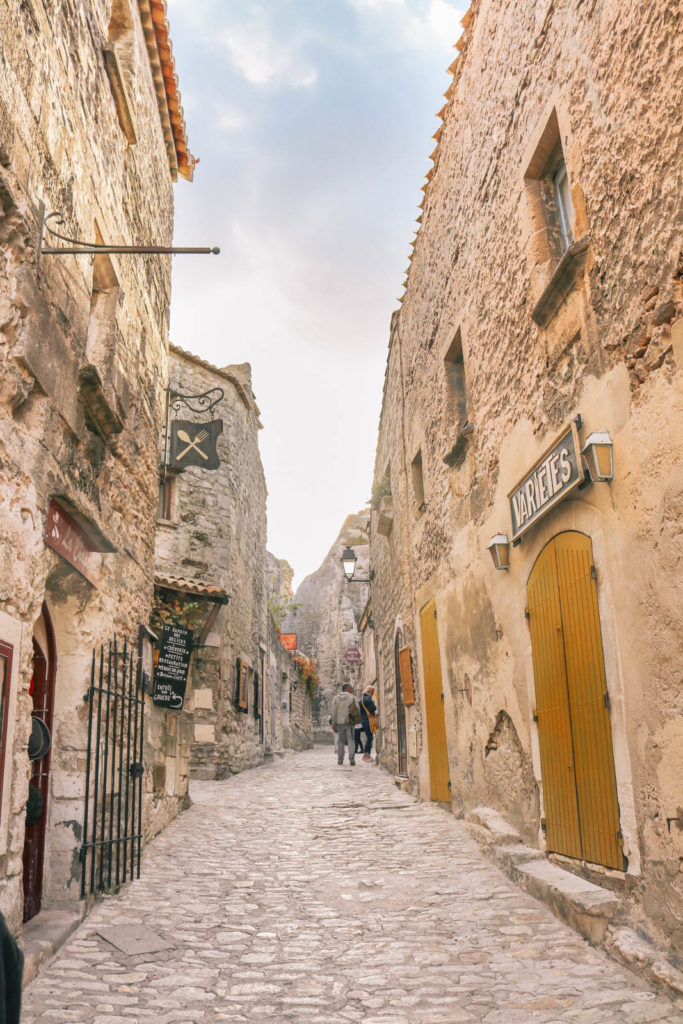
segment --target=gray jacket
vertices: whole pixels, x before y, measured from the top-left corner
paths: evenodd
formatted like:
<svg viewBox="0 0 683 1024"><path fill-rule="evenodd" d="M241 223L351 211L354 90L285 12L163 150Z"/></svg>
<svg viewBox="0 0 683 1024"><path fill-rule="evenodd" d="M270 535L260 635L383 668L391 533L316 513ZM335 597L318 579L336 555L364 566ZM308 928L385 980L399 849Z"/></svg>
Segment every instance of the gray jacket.
<svg viewBox="0 0 683 1024"><path fill-rule="evenodd" d="M345 725L360 721L360 709L357 701L353 694L347 691L343 691L336 695L333 701L331 711L331 722L333 726Z"/></svg>

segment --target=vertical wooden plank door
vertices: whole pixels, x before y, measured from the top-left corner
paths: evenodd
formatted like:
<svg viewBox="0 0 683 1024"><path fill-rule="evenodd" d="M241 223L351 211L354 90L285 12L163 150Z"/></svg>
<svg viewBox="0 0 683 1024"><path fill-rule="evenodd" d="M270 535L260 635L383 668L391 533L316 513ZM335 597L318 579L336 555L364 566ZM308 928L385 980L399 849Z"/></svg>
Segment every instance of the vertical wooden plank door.
<svg viewBox="0 0 683 1024"><path fill-rule="evenodd" d="M425 692L425 707L430 775L430 795L432 800L446 802L450 802L450 785L441 669L435 600L431 600L421 611L420 618Z"/></svg>
<svg viewBox="0 0 683 1024"><path fill-rule="evenodd" d="M527 588L546 823L547 850L619 869L624 868L619 839L619 814L601 635L590 537L571 531L555 536L541 553L530 576Z"/></svg>

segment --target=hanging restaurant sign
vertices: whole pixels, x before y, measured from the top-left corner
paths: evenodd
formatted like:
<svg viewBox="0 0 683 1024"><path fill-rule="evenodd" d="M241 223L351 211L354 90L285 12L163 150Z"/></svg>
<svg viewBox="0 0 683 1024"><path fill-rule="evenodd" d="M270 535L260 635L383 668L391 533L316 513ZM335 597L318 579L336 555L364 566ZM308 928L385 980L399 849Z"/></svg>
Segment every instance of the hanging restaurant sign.
<svg viewBox="0 0 683 1024"><path fill-rule="evenodd" d="M512 525L512 538L513 542L521 536L554 506L576 488L584 479L576 424L572 422L544 453L534 466L508 495Z"/></svg>
<svg viewBox="0 0 683 1024"><path fill-rule="evenodd" d="M357 646L349 646L344 653L344 658L347 664L359 664L362 659L361 653Z"/></svg>
<svg viewBox="0 0 683 1024"><path fill-rule="evenodd" d="M217 451L217 441L223 430L223 420L216 420L200 423L176 419L170 422L170 455L167 466L172 469L182 469L193 465L208 470L219 469L220 462Z"/></svg>
<svg viewBox="0 0 683 1024"><path fill-rule="evenodd" d="M280 634L280 641L285 650L291 651L295 651L297 647L297 633L292 633L290 634Z"/></svg>
<svg viewBox="0 0 683 1024"><path fill-rule="evenodd" d="M179 710L183 707L192 650L193 631L179 626L164 626L162 633L157 663L154 672L154 704L172 710Z"/></svg>

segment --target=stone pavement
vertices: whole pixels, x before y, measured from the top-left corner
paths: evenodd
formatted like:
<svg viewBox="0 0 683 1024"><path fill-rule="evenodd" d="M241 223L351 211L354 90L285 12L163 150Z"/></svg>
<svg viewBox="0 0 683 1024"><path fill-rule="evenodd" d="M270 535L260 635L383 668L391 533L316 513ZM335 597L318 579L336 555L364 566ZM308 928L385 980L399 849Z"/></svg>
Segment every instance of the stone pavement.
<svg viewBox="0 0 683 1024"><path fill-rule="evenodd" d="M193 783L194 805L147 847L141 878L120 894L99 903L77 932L26 990L23 1024L210 1024L221 1021L273 1024L461 1024L484 1021L488 1024L603 1024L683 1023L683 1012L633 974L594 949L516 887L486 859L459 821L437 806L418 803L396 789L391 778L371 764L337 769L331 746L300 754L219 782ZM143 924L171 943L171 950L128 957L97 936L98 929Z"/></svg>

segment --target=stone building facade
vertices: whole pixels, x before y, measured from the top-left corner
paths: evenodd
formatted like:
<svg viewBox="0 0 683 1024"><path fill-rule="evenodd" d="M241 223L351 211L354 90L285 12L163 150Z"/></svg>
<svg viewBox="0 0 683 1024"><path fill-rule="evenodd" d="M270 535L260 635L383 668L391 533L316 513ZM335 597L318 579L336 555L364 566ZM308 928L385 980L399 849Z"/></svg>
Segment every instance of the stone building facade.
<svg viewBox="0 0 683 1024"><path fill-rule="evenodd" d="M342 551L349 544L357 555L356 575L361 579L368 577L369 542L368 534L369 512L363 511L346 517L338 536L320 567L302 581L295 594L293 610L287 617L283 627L283 632L296 633L299 650L316 660L320 683L320 693L316 708L316 725L320 732L319 738L329 737L328 719L331 700L345 682L350 682L358 692L361 676L361 661L347 660L346 655L350 648L356 648L362 657L359 621L368 597L368 584L346 581L340 562Z"/></svg>
<svg viewBox="0 0 683 1024"><path fill-rule="evenodd" d="M511 6L499 0L477 0L465 16L437 133L401 308L392 318L376 463L371 538L372 606L381 690L384 762L422 796L450 803L459 816L483 805L500 810L526 841L564 866L624 895L631 923L680 956L683 912L681 779L682 769L680 574L676 572L681 511L681 356L683 337L681 238L681 113L675 76L681 77L681 12L662 0L646 5L541 1ZM594 483L586 474L596 439L612 445L613 480ZM489 545L497 536L504 567L496 570Z"/></svg>
<svg viewBox="0 0 683 1024"><path fill-rule="evenodd" d="M170 417L162 439L162 474L160 490L155 583L158 605L196 607L198 648L193 656L186 708L192 719L191 775L200 778L219 779L262 762L271 747L292 745L290 715L305 730L306 706L290 708L290 692L295 693L296 669L277 637L269 606L271 594L291 591L291 569L266 551L266 485L258 447L259 413L252 390L249 364L218 368L172 345L169 358ZM204 433L212 417L222 425L216 441L217 468L212 470L197 464L179 472L163 470L164 456L169 457L173 417L193 419L192 435ZM193 412L181 398L208 394L220 397L210 413Z"/></svg>
<svg viewBox="0 0 683 1024"><path fill-rule="evenodd" d="M92 0L78 4L7 1L0 9L0 577L0 907L13 928L43 907L78 903L86 773L88 694L93 649L116 635L136 650L140 626L148 623L152 597L158 433L163 406L171 268L169 257L44 255L38 261L43 210L62 214L48 223L68 237L112 244L172 244L174 179L193 176L163 2L156 0ZM183 795L154 791L151 762L167 753L163 719L146 698L148 740L160 748L145 755L142 825L146 834L177 811ZM49 752L31 763L26 748L38 717L52 738ZM35 823L26 825L30 777ZM47 233L45 246L67 245Z"/></svg>

